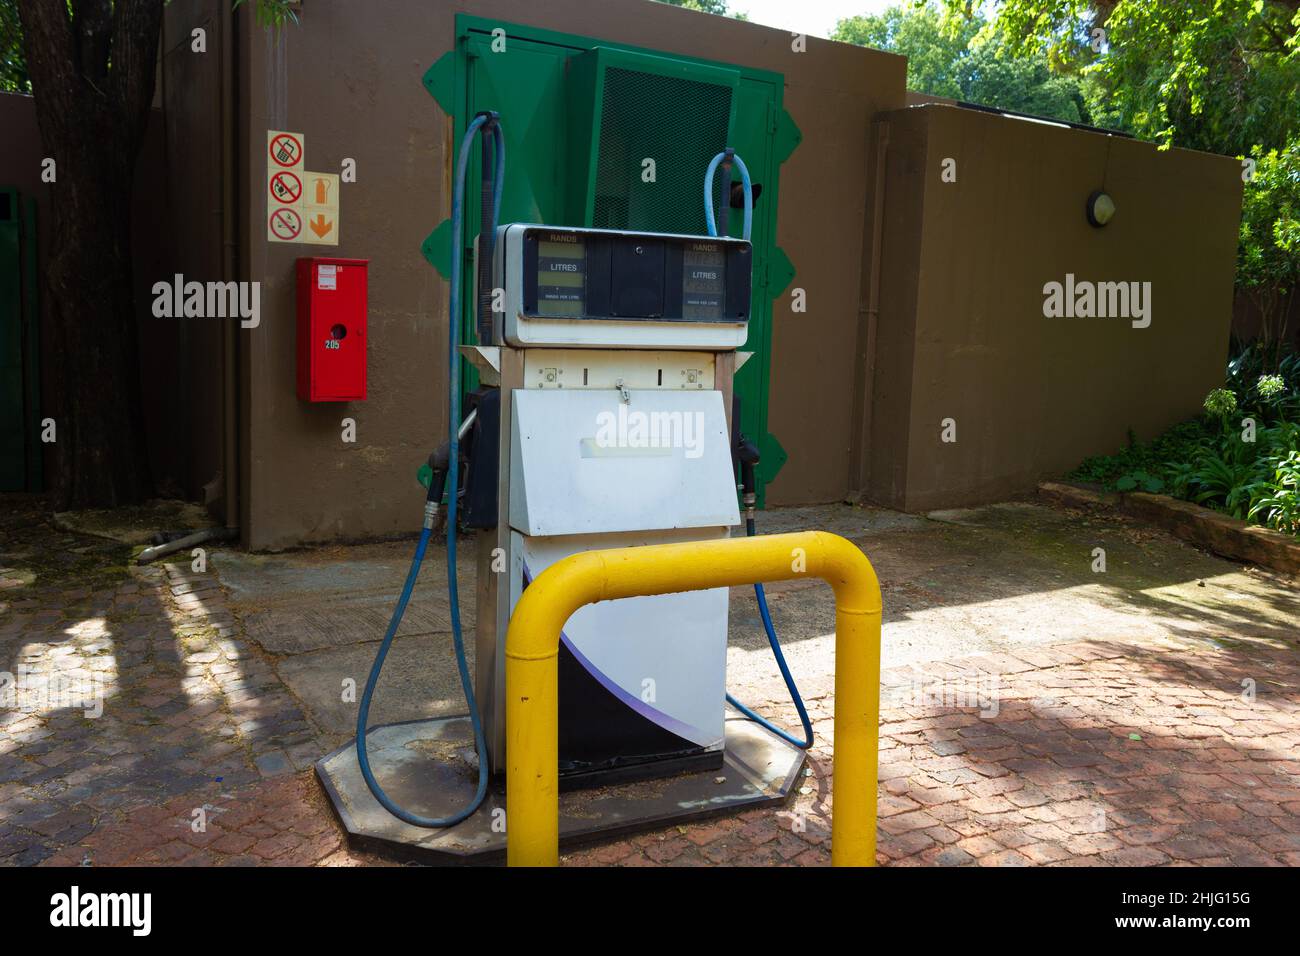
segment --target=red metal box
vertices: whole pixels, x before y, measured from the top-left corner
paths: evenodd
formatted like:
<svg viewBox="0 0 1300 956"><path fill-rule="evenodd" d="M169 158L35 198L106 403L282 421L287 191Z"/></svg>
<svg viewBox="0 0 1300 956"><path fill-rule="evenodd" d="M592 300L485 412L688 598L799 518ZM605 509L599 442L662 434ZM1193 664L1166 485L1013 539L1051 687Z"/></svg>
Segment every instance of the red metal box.
<svg viewBox="0 0 1300 956"><path fill-rule="evenodd" d="M319 257L305 257L297 259L297 394L301 400L317 402L362 400L366 398L367 328L367 286L368 260Z"/></svg>

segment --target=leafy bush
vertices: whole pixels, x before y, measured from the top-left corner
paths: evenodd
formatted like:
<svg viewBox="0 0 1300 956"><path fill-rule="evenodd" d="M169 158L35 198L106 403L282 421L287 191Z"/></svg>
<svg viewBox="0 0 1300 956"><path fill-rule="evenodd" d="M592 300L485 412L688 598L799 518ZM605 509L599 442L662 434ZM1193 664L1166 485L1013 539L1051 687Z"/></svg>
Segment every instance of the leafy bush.
<svg viewBox="0 0 1300 956"><path fill-rule="evenodd" d="M1240 227L1236 284L1254 304L1261 317L1261 350L1279 356L1287 340L1297 290L1300 286L1300 137L1294 137L1281 149L1264 150L1258 146L1253 149L1254 175L1243 190L1242 220Z"/></svg>
<svg viewBox="0 0 1300 956"><path fill-rule="evenodd" d="M1267 494L1256 497L1253 501L1249 513L1249 518L1276 530L1300 535L1300 451L1291 451L1285 458L1277 459Z"/></svg>
<svg viewBox="0 0 1300 956"><path fill-rule="evenodd" d="M1128 446L1115 455L1090 457L1068 475L1071 479L1100 484L1113 490L1126 490L1118 487L1119 480L1126 476L1136 476L1140 473L1164 479L1167 462L1189 459L1214 433L1203 419L1194 419L1175 426L1150 443L1138 443L1130 429Z"/></svg>
<svg viewBox="0 0 1300 956"><path fill-rule="evenodd" d="M1212 390L1205 398L1203 416L1177 425L1149 443L1138 443L1130 429L1128 447L1113 455L1087 458L1067 477L1100 484L1110 490L1164 493L1279 530L1300 535L1300 422L1289 417L1300 405L1300 356L1289 353L1276 362L1274 372L1262 372L1266 356L1254 345L1239 352L1229 365L1225 387Z"/></svg>

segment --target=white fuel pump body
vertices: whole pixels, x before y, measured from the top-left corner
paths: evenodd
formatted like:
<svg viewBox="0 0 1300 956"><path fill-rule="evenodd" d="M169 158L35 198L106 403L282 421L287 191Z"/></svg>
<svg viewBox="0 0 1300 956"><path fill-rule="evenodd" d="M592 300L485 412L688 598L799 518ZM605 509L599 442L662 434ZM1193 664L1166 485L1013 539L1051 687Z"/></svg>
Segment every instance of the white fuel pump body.
<svg viewBox="0 0 1300 956"><path fill-rule="evenodd" d="M523 588L554 561L583 550L725 537L740 522L731 452L731 377L747 331L751 275L749 243L735 240L512 224L498 229L494 281L505 310L496 314L497 373L502 393L499 445L498 524L480 541L477 688L494 768L504 767L504 633ZM562 774L593 779L640 768L652 776L691 766L722 765L728 596L723 589L603 602L582 608L567 622L560 640L560 755Z"/></svg>

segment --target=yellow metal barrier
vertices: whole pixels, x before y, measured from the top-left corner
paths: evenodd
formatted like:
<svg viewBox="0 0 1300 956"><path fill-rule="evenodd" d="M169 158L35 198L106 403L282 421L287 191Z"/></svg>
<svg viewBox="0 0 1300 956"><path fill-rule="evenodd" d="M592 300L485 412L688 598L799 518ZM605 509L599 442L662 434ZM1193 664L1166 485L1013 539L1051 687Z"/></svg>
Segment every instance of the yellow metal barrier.
<svg viewBox="0 0 1300 956"><path fill-rule="evenodd" d="M836 647L833 761L835 804L832 819L832 864L838 866L874 866L876 827L881 599L877 577L863 552L844 538L824 532L798 533L582 552L560 560L540 574L525 590L510 621L506 638L507 860L511 866L554 866L558 864L558 654L561 629L576 609L598 601L815 576L831 584L836 600Z"/></svg>

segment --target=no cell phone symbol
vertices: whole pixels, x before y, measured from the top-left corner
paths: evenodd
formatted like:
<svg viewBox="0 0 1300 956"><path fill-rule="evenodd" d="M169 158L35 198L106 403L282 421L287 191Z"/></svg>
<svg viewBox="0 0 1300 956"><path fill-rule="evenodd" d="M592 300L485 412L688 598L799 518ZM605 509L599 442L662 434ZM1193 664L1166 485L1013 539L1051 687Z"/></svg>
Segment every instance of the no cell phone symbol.
<svg viewBox="0 0 1300 956"><path fill-rule="evenodd" d="M271 214L270 227L275 236L282 240L293 240L301 233L302 222L300 217L296 211L286 208L276 210Z"/></svg>
<svg viewBox="0 0 1300 956"><path fill-rule="evenodd" d="M269 186L272 196L281 203L289 204L296 203L302 194L302 184L297 175L288 171L279 171L271 177Z"/></svg>
<svg viewBox="0 0 1300 956"><path fill-rule="evenodd" d="M271 158L279 165L285 167L291 167L296 165L301 161L303 153L301 144L297 138L287 133L281 133L273 138L269 147Z"/></svg>

